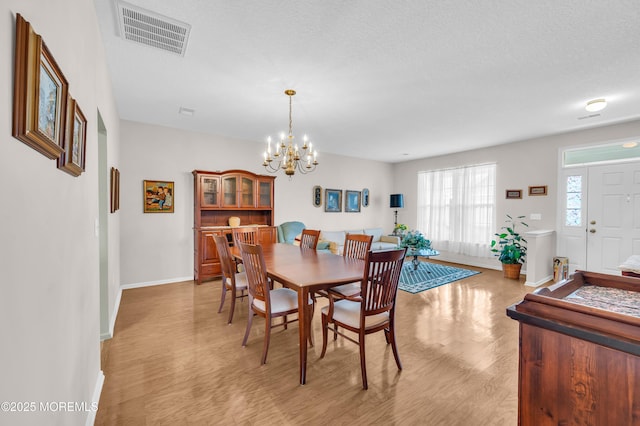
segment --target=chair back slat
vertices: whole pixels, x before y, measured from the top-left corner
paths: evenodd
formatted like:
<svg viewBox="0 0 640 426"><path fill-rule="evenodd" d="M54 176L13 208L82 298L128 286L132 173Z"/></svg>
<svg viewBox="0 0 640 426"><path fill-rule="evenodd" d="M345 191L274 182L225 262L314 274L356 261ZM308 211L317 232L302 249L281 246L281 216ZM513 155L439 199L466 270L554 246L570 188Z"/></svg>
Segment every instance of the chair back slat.
<svg viewBox="0 0 640 426"><path fill-rule="evenodd" d="M319 230L303 229L301 236L300 247L305 248L309 248L315 250L317 246L319 240L319 236L321 231Z"/></svg>
<svg viewBox="0 0 640 426"><path fill-rule="evenodd" d="M241 228L233 228L233 237L234 245L238 245L238 243L245 243L254 245L258 243L258 229L255 227L243 227Z"/></svg>
<svg viewBox="0 0 640 426"><path fill-rule="evenodd" d="M361 285L362 301L361 319L364 321L364 317L381 313L390 310L394 307L401 270L406 253L406 248L396 250L373 252L369 251L367 256L364 277Z"/></svg>
<svg viewBox="0 0 640 426"><path fill-rule="evenodd" d="M230 254L228 241L226 237L222 235L213 235L214 240L220 261L221 266L221 270L223 277L223 283L226 283L227 279L232 280L235 284L235 264Z"/></svg>
<svg viewBox="0 0 640 426"><path fill-rule="evenodd" d="M267 312L270 308L269 291L269 285L266 266L264 260L262 246L244 243L240 242L238 245L240 250L247 277L249 294L251 298L260 300L265 302Z"/></svg>
<svg viewBox="0 0 640 426"><path fill-rule="evenodd" d="M347 234L345 240L343 252L343 257L354 258L364 260L371 247L373 235L359 234Z"/></svg>

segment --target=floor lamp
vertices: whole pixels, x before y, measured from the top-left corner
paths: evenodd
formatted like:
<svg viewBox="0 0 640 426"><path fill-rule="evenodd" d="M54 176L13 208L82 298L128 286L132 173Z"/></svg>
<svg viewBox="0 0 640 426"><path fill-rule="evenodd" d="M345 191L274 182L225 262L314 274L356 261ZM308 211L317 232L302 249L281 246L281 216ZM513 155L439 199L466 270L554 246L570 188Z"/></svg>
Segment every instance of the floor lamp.
<svg viewBox="0 0 640 426"><path fill-rule="evenodd" d="M395 208L394 215L395 215L394 220L394 232L396 227L398 222L397 223L398 208L404 208L404 201L403 194L391 194L390 197L390 208Z"/></svg>

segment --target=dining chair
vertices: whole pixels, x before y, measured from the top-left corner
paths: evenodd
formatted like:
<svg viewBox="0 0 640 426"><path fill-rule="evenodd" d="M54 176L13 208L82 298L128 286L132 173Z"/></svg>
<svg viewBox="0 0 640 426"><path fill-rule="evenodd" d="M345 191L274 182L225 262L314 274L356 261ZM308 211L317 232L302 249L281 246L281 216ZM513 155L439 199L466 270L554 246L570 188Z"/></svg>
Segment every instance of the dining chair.
<svg viewBox="0 0 640 426"><path fill-rule="evenodd" d="M314 250L316 249L319 239L320 233L321 231L319 230L303 229L301 236L300 247L313 249Z"/></svg>
<svg viewBox="0 0 640 426"><path fill-rule="evenodd" d="M368 389L365 354L365 336L383 330L387 344L391 344L393 353L398 369L402 371L402 367L397 348L395 330L395 310L398 284L403 263L406 253L406 248L396 250L373 252L368 252L363 278L361 282L361 300L357 301L345 299L335 301L329 293L329 305L322 308L322 321L323 345L320 357L325 357L329 324L334 324L357 335L357 338L353 338L342 331L333 330L344 338L359 345L363 388Z"/></svg>
<svg viewBox="0 0 640 426"><path fill-rule="evenodd" d="M238 243L258 244L258 228L254 227L239 227L237 228L233 228L232 232L234 245L238 245Z"/></svg>
<svg viewBox="0 0 640 426"><path fill-rule="evenodd" d="M373 235L359 234L347 234L345 240L343 252L343 256L347 258L353 258L363 260L365 259L370 249L373 239ZM334 287L327 291L336 299L346 298L349 299L359 299L360 297L361 289L360 282L356 282Z"/></svg>
<svg viewBox="0 0 640 426"><path fill-rule="evenodd" d="M222 278L222 292L220 305L218 313L221 313L225 300L227 292L230 292L232 297L230 303L228 324L231 324L233 319L235 304L237 298L243 298L247 296L248 283L245 272L238 273L236 269L236 264L231 255L229 249L229 245L226 236L220 235L213 235L221 266Z"/></svg>
<svg viewBox="0 0 640 426"><path fill-rule="evenodd" d="M239 246L248 281L249 309L249 316L247 326L242 345L246 346L251 328L254 314L265 318L265 333L261 365L266 363L267 355L269 346L271 329L280 326L287 328L287 324L298 321L297 317L292 320L286 317L298 312L298 296L296 292L287 288L281 288L271 289L263 254L262 246L239 242ZM283 322L275 324L271 320L282 316ZM307 302L311 304L311 297ZM301 327L306 325L300 324Z"/></svg>

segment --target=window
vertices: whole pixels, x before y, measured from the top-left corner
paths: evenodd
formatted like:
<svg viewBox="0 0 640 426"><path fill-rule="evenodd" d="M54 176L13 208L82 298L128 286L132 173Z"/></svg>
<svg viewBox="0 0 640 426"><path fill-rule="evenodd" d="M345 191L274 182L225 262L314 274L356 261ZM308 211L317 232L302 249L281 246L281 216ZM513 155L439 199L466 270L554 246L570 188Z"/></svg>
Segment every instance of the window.
<svg viewBox="0 0 640 426"><path fill-rule="evenodd" d="M496 175L496 164L487 164L418 173L418 228L429 238L436 249L477 257L491 257L490 242L495 231Z"/></svg>
<svg viewBox="0 0 640 426"><path fill-rule="evenodd" d="M567 176L566 181L566 200L565 221L565 225L578 227L582 225L582 214L581 216L582 208L582 175L577 175L575 176Z"/></svg>

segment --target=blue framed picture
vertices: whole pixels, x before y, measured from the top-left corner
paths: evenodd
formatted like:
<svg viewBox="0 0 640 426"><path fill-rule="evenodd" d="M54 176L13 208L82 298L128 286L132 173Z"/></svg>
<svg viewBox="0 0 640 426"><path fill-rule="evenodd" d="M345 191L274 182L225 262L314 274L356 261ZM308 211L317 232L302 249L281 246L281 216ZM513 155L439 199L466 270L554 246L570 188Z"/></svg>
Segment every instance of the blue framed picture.
<svg viewBox="0 0 640 426"><path fill-rule="evenodd" d="M357 191L345 190L345 212L360 212L361 195L361 191Z"/></svg>
<svg viewBox="0 0 640 426"><path fill-rule="evenodd" d="M325 212L342 212L342 190L326 189L325 192Z"/></svg>

